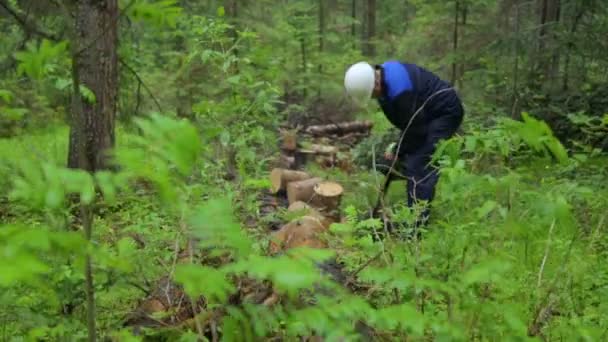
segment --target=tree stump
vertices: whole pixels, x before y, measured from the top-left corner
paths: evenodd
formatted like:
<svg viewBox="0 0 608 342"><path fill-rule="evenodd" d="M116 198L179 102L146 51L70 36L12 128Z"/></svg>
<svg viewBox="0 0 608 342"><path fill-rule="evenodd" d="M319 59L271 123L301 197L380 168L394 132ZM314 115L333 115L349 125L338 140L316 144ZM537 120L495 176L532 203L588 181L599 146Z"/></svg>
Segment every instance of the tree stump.
<svg viewBox="0 0 608 342"><path fill-rule="evenodd" d="M298 213L302 213L302 216L308 216L313 217L319 219L324 228L327 230L332 223L337 222L333 218L327 217L322 214L317 210L306 203L301 201L297 201L288 206L288 212Z"/></svg>
<svg viewBox="0 0 608 342"><path fill-rule="evenodd" d="M276 168L271 171L270 177L271 185L271 193L275 194L281 191L285 191L287 189L287 185L291 182L304 180L312 177L307 173L302 171L290 170L280 168Z"/></svg>
<svg viewBox="0 0 608 342"><path fill-rule="evenodd" d="M297 130L291 129L289 130L285 130L281 131L282 138L282 142L281 147L283 150L290 151L295 151L297 148Z"/></svg>
<svg viewBox="0 0 608 342"><path fill-rule="evenodd" d="M287 194L288 200L290 205L297 201L301 201L307 203L311 200L314 194L314 186L323 180L320 178L311 178L309 179L291 182L287 183Z"/></svg>
<svg viewBox="0 0 608 342"><path fill-rule="evenodd" d="M339 222L340 216L340 209L341 199L343 191L343 187L339 183L328 181L324 181L316 184L313 188L313 192L314 194L311 200L311 206L318 210L321 214L334 220Z"/></svg>
<svg viewBox="0 0 608 342"><path fill-rule="evenodd" d="M300 247L323 248L327 247L326 243L320 238L320 234L326 230L322 223L318 218L310 216L304 216L304 217L294 220L284 226L278 231L272 234L269 246L269 250L272 255L288 249Z"/></svg>

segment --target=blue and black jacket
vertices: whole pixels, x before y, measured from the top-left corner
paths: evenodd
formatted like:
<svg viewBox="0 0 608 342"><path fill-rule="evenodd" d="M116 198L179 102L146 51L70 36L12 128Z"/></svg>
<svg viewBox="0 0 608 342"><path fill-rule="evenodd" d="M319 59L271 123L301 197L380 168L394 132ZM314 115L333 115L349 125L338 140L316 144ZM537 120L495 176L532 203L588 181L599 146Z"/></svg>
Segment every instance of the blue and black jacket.
<svg viewBox="0 0 608 342"><path fill-rule="evenodd" d="M404 63L397 61L388 61L380 65L376 65L376 69L380 69L383 81L383 92L378 101L386 117L393 125L401 130L405 129L413 115L424 105L424 107L413 120L404 137L404 144L411 147L422 144L425 139L429 122L443 116L463 116L463 110L460 100L456 92L448 82L444 81L430 71L416 65Z"/></svg>

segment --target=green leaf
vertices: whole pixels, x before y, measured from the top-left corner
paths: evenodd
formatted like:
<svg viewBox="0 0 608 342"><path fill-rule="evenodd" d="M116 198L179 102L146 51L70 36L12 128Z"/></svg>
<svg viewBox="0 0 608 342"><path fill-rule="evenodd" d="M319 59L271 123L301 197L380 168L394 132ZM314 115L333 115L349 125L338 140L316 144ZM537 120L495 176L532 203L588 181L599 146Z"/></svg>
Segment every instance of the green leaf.
<svg viewBox="0 0 608 342"><path fill-rule="evenodd" d="M1 99L7 104L11 103L13 98L13 94L11 91L4 89L0 89L0 99Z"/></svg>
<svg viewBox="0 0 608 342"><path fill-rule="evenodd" d="M190 264L177 265L175 276L175 280L183 285L186 292L191 298L197 298L202 295L209 301L215 301L219 303L224 303L227 299L229 294L235 290L234 286L228 282L226 275L219 270L209 267Z"/></svg>
<svg viewBox="0 0 608 342"><path fill-rule="evenodd" d="M502 278L502 274L509 270L511 267L510 263L505 260L491 259L482 262L474 266L466 272L463 276L463 280L465 285L469 285L477 283L497 281Z"/></svg>
<svg viewBox="0 0 608 342"><path fill-rule="evenodd" d="M224 6L219 6L217 9L217 16L222 17L226 16L225 15L225 10Z"/></svg>
<svg viewBox="0 0 608 342"><path fill-rule="evenodd" d="M498 204L494 201L492 200L488 200L480 207L475 210L479 219L481 219L485 217L492 211L496 208Z"/></svg>
<svg viewBox="0 0 608 342"><path fill-rule="evenodd" d="M128 16L137 21L143 21L154 25L158 27L166 26L175 27L176 24L182 13L182 8L178 6L178 0L161 0L152 2L148 0L135 0L135 3L130 6L127 10Z"/></svg>
<svg viewBox="0 0 608 342"><path fill-rule="evenodd" d="M91 104L94 104L96 101L96 97L94 93L89 88L84 85L80 85L80 92L84 99Z"/></svg>
<svg viewBox="0 0 608 342"><path fill-rule="evenodd" d="M401 304L379 309L371 318L367 319L373 326L381 330L402 331L410 333L416 336L423 336L426 320L424 316L416 310L414 306L410 304Z"/></svg>
<svg viewBox="0 0 608 342"><path fill-rule="evenodd" d="M235 252L238 257L247 256L251 251L252 241L241 229L240 225L233 214L232 203L228 197L221 197L207 202L196 210L195 214L190 219L194 235L200 238L202 247L213 247L217 249L227 249Z"/></svg>

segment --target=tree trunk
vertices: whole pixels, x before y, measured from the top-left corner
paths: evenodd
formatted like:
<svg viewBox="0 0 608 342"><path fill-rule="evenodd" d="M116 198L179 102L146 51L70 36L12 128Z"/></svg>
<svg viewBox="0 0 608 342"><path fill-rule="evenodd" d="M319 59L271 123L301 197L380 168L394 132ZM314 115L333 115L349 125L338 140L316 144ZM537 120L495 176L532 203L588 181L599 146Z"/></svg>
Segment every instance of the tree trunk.
<svg viewBox="0 0 608 342"><path fill-rule="evenodd" d="M577 29L578 23L579 25L580 20L585 12L585 6L580 6L576 12L576 14L569 32L570 34L568 38L568 42L567 46L565 59L564 64L564 72L562 88L563 91L568 91L569 87L569 79L570 57L571 51L574 50L575 44L573 43L574 35Z"/></svg>
<svg viewBox="0 0 608 342"><path fill-rule="evenodd" d="M453 38L453 55L452 70L451 81L452 85L455 85L457 78L457 68L456 55L458 48L458 35L459 21L458 23L460 8L460 1L456 0L455 3L454 17Z"/></svg>
<svg viewBox="0 0 608 342"><path fill-rule="evenodd" d="M233 39L233 44L237 44L236 43L238 39L237 22L238 14L238 0L228 0L227 7L227 12L230 22L232 26L230 30L230 34ZM235 47L233 50L234 55L238 55L238 51Z"/></svg>
<svg viewBox="0 0 608 342"><path fill-rule="evenodd" d="M548 68L547 69L546 78L552 85L556 79L557 80L559 68L560 56L560 49L555 32L557 30L553 27L552 29L553 34L551 34L552 52L551 59L550 63L547 63ZM560 20L561 8L560 4L560 0L551 0L549 9L548 9L550 18L552 23L558 23Z"/></svg>
<svg viewBox="0 0 608 342"><path fill-rule="evenodd" d="M318 0L319 20L318 24L319 46L319 53L318 68L319 76L321 80L318 85L317 96L320 100L321 96L321 90L323 67L323 60L322 60L324 48L324 44L325 24L326 20L325 19L325 11L324 0Z"/></svg>
<svg viewBox="0 0 608 342"><path fill-rule="evenodd" d="M467 22L468 6L466 2L464 2L461 6L461 15L462 15L460 28L459 29L459 40L461 41L461 45L464 39L465 35L465 30ZM465 65L464 61L460 61L459 66L458 77L457 79L460 90L462 90L463 86L462 82L462 78L464 74L465 70Z"/></svg>
<svg viewBox="0 0 608 342"><path fill-rule="evenodd" d="M82 0L77 3L76 10L74 42L75 47L73 55L75 76L79 85L88 88L95 96L95 100L83 99L79 92L74 92L72 110L68 163L68 167L95 171L109 168L108 150L114 147L115 139L115 118L117 102L118 76L117 39L118 0L97 1L93 0Z"/></svg>
<svg viewBox="0 0 608 342"><path fill-rule="evenodd" d="M352 19L351 28L351 34L356 45L356 29L357 13L356 9L357 1L355 0L351 0L351 21Z"/></svg>
<svg viewBox="0 0 608 342"><path fill-rule="evenodd" d="M547 19L548 3L551 0L540 0L539 17L540 15L539 22L538 47L539 54L542 54L544 50L545 46L546 26Z"/></svg>
<svg viewBox="0 0 608 342"><path fill-rule="evenodd" d="M366 42L365 40L366 45L365 54L368 56L375 56L375 45L373 41L375 37L376 31L376 0L367 0L367 21Z"/></svg>
<svg viewBox="0 0 608 342"><path fill-rule="evenodd" d="M519 100L518 85L519 56L519 47L520 15L519 6L515 5L515 28L514 49L513 47L514 55L513 71L512 100L512 105L511 116L514 120L519 118L518 102Z"/></svg>
<svg viewBox="0 0 608 342"><path fill-rule="evenodd" d="M306 44L305 39L303 35L299 38L300 43L301 59L302 69L302 73L303 77L307 77L307 63ZM302 87L302 97L306 99L307 93L306 87Z"/></svg>

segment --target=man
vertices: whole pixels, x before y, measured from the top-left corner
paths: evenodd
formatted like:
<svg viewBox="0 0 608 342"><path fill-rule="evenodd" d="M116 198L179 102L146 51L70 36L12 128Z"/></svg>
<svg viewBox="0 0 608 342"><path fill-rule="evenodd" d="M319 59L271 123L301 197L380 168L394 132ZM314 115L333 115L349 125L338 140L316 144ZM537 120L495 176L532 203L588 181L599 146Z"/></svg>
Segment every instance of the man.
<svg viewBox="0 0 608 342"><path fill-rule="evenodd" d="M388 120L401 131L401 139L393 144L394 149L385 153L384 173L388 173L394 159L397 158L394 169L399 174L403 174L407 179L408 206L412 207L418 201L431 202L434 196L438 175L437 170L430 165L431 158L439 141L452 137L462 123L464 112L463 107L458 95L451 85L426 69L413 64L408 64L397 61L388 61L380 65L372 66L365 62L356 63L347 70L344 81L347 93L358 102L373 98L377 99L379 104ZM418 223L423 225L428 220L429 212L428 206L422 214Z"/></svg>

